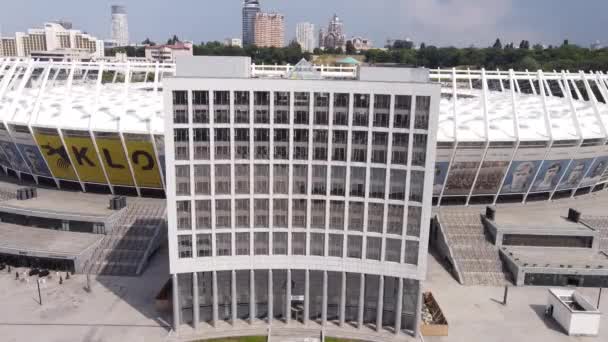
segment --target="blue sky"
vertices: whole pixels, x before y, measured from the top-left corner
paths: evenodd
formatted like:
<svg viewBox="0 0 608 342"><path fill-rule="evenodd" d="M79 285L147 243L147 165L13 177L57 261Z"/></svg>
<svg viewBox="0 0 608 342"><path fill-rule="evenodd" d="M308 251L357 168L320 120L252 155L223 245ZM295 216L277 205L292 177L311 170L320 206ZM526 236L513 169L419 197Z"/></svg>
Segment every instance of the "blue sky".
<svg viewBox="0 0 608 342"><path fill-rule="evenodd" d="M261 0L263 10L280 12L286 15L286 39L295 37L296 22L307 21L325 26L333 13L337 13L344 21L348 37L356 35L371 38L377 46L382 46L387 38L411 38L418 43L424 41L427 45L482 46L491 45L497 36L505 42L529 39L532 43L557 44L567 38L572 42L587 46L598 39L608 46L608 30L604 29L608 18L608 0L365 0ZM140 42L147 37L157 41L164 41L172 34L195 42L217 40L232 36L239 37L241 28L240 17L241 0L120 0L128 9L131 40ZM118 1L103 0L1 0L0 23L3 35L13 35L15 31L22 31L30 27L41 27L43 22L61 18L71 20L75 27L106 39L110 32L110 5Z"/></svg>

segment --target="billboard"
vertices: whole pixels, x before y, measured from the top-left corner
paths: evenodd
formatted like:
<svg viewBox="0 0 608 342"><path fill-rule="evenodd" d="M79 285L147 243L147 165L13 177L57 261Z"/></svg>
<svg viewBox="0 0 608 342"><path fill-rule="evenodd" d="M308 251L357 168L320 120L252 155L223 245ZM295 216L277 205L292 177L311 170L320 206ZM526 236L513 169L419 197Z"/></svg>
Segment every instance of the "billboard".
<svg viewBox="0 0 608 342"><path fill-rule="evenodd" d="M600 156L602 157L597 157L593 163L584 177L579 187L584 187L591 186L597 184L600 180L602 176L608 165L608 156Z"/></svg>
<svg viewBox="0 0 608 342"><path fill-rule="evenodd" d="M151 137L147 135L137 134L125 134L124 136L128 154L130 159L137 184L140 187L162 189L162 185L159 166L155 154L154 145L152 144Z"/></svg>
<svg viewBox="0 0 608 342"><path fill-rule="evenodd" d="M577 188L589 170L594 161L596 156L602 153L604 146L602 145L592 145L588 146L581 146L575 155L576 159L572 160L569 165L561 180L557 190L569 190Z"/></svg>
<svg viewBox="0 0 608 342"><path fill-rule="evenodd" d="M107 182L92 140L88 131L82 131L64 130L64 139L69 153L80 178L84 182L90 183L107 184Z"/></svg>
<svg viewBox="0 0 608 342"><path fill-rule="evenodd" d="M498 191L509 165L514 152L513 143L501 143L501 146L490 146L487 152L478 174L476 182L473 191L472 195L495 195Z"/></svg>
<svg viewBox="0 0 608 342"><path fill-rule="evenodd" d="M10 165L5 165L8 167L20 172L31 173L26 163L17 149L4 125L0 124L0 147L3 151L6 156L6 158L10 161Z"/></svg>
<svg viewBox="0 0 608 342"><path fill-rule="evenodd" d="M22 126L10 125L9 128L14 141L16 145L32 173L35 175L46 177L52 177L51 173L42 155L27 126Z"/></svg>
<svg viewBox="0 0 608 342"><path fill-rule="evenodd" d="M482 159L485 151L483 147L484 143L481 143L461 148L460 146L456 151L452 165L451 165L444 191L444 195L469 195Z"/></svg>
<svg viewBox="0 0 608 342"><path fill-rule="evenodd" d="M516 152L501 189L500 194L526 194L531 187L538 169L545 157L547 150L546 142L522 142Z"/></svg>
<svg viewBox="0 0 608 342"><path fill-rule="evenodd" d="M134 186L134 182L128 164L120 137L117 133L113 133L95 132L95 139L100 154L100 158L102 161L109 179L112 185L123 186Z"/></svg>
<svg viewBox="0 0 608 342"><path fill-rule="evenodd" d="M566 170L570 161L569 159L565 160L547 160L543 162L536 178L532 185L531 192L541 192L552 191L555 189Z"/></svg>
<svg viewBox="0 0 608 342"><path fill-rule="evenodd" d="M48 164L51 171L55 178L73 181L78 181L77 177L66 150L56 129L42 128L34 128L34 132L36 140Z"/></svg>

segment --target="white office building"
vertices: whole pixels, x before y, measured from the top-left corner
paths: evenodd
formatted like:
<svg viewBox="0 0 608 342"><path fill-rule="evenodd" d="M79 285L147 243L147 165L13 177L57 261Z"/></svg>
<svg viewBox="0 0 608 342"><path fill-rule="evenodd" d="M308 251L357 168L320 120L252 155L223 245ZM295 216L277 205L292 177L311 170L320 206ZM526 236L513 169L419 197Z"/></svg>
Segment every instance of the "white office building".
<svg viewBox="0 0 608 342"><path fill-rule="evenodd" d="M418 330L420 313L421 283L425 278L433 177L434 153L440 90L440 85L429 83L427 70L420 69L362 68L356 80L328 80L306 62L299 63L285 79L251 77L250 59L239 57L196 57L177 60L177 75L164 80L170 271L172 278L174 323L178 332L189 325L197 331L234 329L234 334L243 334L243 326L271 325L275 327L317 329L341 331L355 326L370 339L401 338Z"/></svg>
<svg viewBox="0 0 608 342"><path fill-rule="evenodd" d="M111 10L112 19L111 35L112 40L116 42L118 46L129 46L129 34L126 7L121 5L112 5Z"/></svg>
<svg viewBox="0 0 608 342"><path fill-rule="evenodd" d="M315 36L315 26L311 23L306 22L302 23L298 23L296 27L296 39L303 51L309 52L313 52L314 48L316 47Z"/></svg>

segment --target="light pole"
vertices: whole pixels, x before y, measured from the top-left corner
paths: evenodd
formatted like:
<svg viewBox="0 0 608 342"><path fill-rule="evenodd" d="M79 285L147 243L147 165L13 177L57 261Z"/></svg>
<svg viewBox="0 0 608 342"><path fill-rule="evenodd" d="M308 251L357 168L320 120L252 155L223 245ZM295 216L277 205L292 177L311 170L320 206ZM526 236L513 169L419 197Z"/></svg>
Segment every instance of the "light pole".
<svg viewBox="0 0 608 342"><path fill-rule="evenodd" d="M40 288L40 284L41 278L38 278L37 281L37 286L39 298L39 303L42 307L41 291Z"/></svg>

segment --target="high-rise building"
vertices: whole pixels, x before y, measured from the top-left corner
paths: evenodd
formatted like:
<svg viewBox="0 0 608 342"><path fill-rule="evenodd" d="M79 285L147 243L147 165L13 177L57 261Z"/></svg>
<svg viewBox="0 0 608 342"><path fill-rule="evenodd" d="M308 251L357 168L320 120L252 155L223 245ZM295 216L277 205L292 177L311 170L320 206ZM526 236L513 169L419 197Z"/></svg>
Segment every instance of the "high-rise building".
<svg viewBox="0 0 608 342"><path fill-rule="evenodd" d="M427 70L361 67L355 80L331 80L305 61L299 63L282 79L251 76L250 57L194 57L177 61L177 75L164 80L167 205L170 264L173 286L173 308L175 329L191 324L196 329L227 333L224 329L235 329L228 322L246 322L256 326L263 324L280 324L282 329L304 325L308 328L348 329L350 337L357 339L358 333L383 335L417 333L420 322L422 282L425 278L433 179L434 156L441 85L430 82Z"/></svg>
<svg viewBox="0 0 608 342"><path fill-rule="evenodd" d="M125 46L129 45L129 38L128 23L127 16L126 7L122 5L111 5L112 21L112 39L116 42L118 46Z"/></svg>
<svg viewBox="0 0 608 342"><path fill-rule="evenodd" d="M296 39L303 51L312 52L316 46L315 43L315 26L311 23L306 22L302 23L298 23L296 29Z"/></svg>
<svg viewBox="0 0 608 342"><path fill-rule="evenodd" d="M256 14L261 11L259 1L257 0L244 0L243 4L242 13L242 42L244 46L250 45L254 44L255 38L255 20Z"/></svg>
<svg viewBox="0 0 608 342"><path fill-rule="evenodd" d="M346 41L344 30L344 24L338 16L334 14L334 15L330 21L328 27L327 32L323 32L323 30L320 30L319 37L319 46L323 48L332 48L330 49L344 48Z"/></svg>
<svg viewBox="0 0 608 342"><path fill-rule="evenodd" d="M274 13L263 13L261 12L256 14L254 24L255 37L254 44L259 47L284 47L284 17L282 14Z"/></svg>
<svg viewBox="0 0 608 342"><path fill-rule="evenodd" d="M44 24L44 28L29 29L25 32L15 32L15 38L2 38L3 44L1 53L5 56L16 56L23 57L32 55L33 52L51 52L59 50L73 50L72 52L79 54L89 54L93 57L104 57L104 43L103 41L81 31L73 29L66 29L62 24L50 22Z"/></svg>

